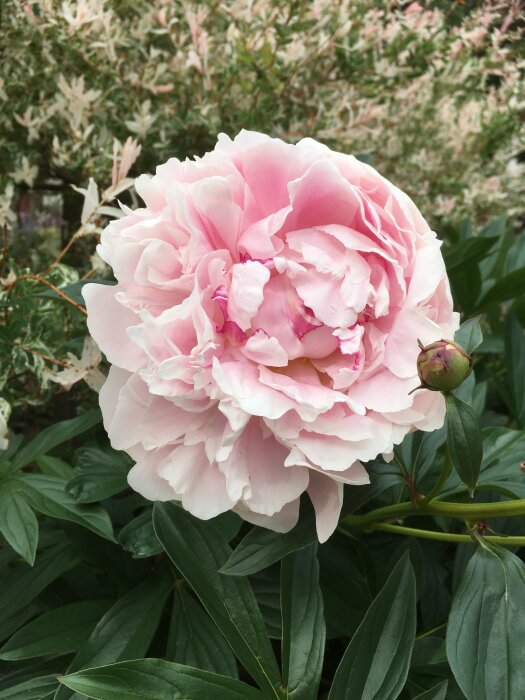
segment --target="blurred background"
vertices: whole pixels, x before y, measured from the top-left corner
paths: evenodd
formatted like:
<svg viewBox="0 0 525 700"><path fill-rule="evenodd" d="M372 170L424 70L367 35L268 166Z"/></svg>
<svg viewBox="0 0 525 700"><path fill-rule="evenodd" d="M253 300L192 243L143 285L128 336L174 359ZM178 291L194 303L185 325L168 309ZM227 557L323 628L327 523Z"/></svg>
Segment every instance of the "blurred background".
<svg viewBox="0 0 525 700"><path fill-rule="evenodd" d="M4 423L13 408L13 426L27 430L38 417L39 407L58 394L53 410L66 417L77 402L97 403L92 389L100 384L100 352L87 341L80 288L86 280L111 280L111 274L94 250L99 233L110 218L118 215L117 200L132 206L141 206L132 188L133 178L172 157L192 157L213 148L219 131L234 136L241 128L259 130L292 142L308 135L368 162L410 195L439 235L452 245L477 235L505 240L498 249L498 275L525 265L525 246L523 236L525 174L524 5L520 0L473 2L402 2L343 0L284 1L256 0L185 2L163 0L1 1L0 108L0 225L4 231L0 289L0 393ZM471 312L489 271L479 271L478 260L470 278L466 269L452 282L459 309Z"/></svg>

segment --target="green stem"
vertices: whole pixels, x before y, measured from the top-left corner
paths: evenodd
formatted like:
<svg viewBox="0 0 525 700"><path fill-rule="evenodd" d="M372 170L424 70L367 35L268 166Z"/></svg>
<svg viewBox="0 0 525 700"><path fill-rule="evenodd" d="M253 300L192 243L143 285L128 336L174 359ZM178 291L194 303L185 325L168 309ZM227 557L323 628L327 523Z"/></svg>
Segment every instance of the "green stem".
<svg viewBox="0 0 525 700"><path fill-rule="evenodd" d="M424 515L444 516L467 520L474 520L498 517L505 517L525 515L525 499L512 500L494 503L459 503L436 501L425 503L421 500L414 504L410 502L405 502L376 509L362 515L348 515L342 521L347 524L359 527L374 526L377 522L400 519L411 516Z"/></svg>
<svg viewBox="0 0 525 700"><path fill-rule="evenodd" d="M384 523L379 523L369 530L375 531L376 530L389 532L397 534L445 542L462 543L468 543L473 544L477 538L475 533L471 535L441 532L413 528ZM481 544L483 541L504 546L525 546L525 536L490 536L484 535L479 537Z"/></svg>
<svg viewBox="0 0 525 700"><path fill-rule="evenodd" d="M422 505L426 505L436 497L440 492L447 480L451 471L452 463L448 447L448 444L445 450L445 457L443 467L438 479L428 494L418 502Z"/></svg>

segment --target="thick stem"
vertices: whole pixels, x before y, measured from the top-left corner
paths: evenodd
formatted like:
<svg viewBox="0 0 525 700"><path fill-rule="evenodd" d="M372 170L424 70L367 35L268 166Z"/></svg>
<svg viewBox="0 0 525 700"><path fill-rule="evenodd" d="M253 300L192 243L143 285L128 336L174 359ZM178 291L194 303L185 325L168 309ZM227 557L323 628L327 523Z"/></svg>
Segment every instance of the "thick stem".
<svg viewBox="0 0 525 700"><path fill-rule="evenodd" d="M463 520L474 520L496 517L505 517L525 515L525 499L512 500L494 503L457 503L438 501L423 503L419 501L415 504L408 502L401 503L376 509L362 515L348 515L343 520L346 524L361 527L372 526L379 522L420 515L437 515L456 518Z"/></svg>

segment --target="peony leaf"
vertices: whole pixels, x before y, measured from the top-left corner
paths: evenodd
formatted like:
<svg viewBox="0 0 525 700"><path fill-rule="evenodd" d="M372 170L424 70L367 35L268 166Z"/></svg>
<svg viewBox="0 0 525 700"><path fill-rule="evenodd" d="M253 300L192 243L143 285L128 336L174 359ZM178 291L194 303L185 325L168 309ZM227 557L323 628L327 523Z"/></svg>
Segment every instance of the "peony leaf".
<svg viewBox="0 0 525 700"><path fill-rule="evenodd" d="M124 454L115 450L107 451L92 447L86 447L77 451L79 468L65 486L66 490L78 503L94 503L114 495L128 488L127 475L132 461Z"/></svg>
<svg viewBox="0 0 525 700"><path fill-rule="evenodd" d="M437 684L431 688L424 692L414 697L413 700L445 700L447 692L448 686L448 681L446 680Z"/></svg>
<svg viewBox="0 0 525 700"><path fill-rule="evenodd" d="M115 541L112 524L108 514L102 507L91 505L78 504L65 490L67 482L63 479L46 475L33 473L23 473L17 479L23 486L24 496L29 504L36 510L52 518L62 519L82 525L96 534L111 541Z"/></svg>
<svg viewBox="0 0 525 700"><path fill-rule="evenodd" d="M79 562L79 558L70 546L60 544L46 551L40 555L34 567L30 567L25 564L12 569L3 577L0 595L0 622L10 617L30 603L50 584L65 572L76 566Z"/></svg>
<svg viewBox="0 0 525 700"><path fill-rule="evenodd" d="M386 583L369 608L364 619L349 644L336 672L328 700L353 700L359 698L370 700L393 700L398 697L402 690L407 677L415 639L416 623L416 590L414 573L408 555L404 555L393 570Z"/></svg>
<svg viewBox="0 0 525 700"><path fill-rule="evenodd" d="M507 319L505 345L506 364L510 394L510 404L511 414L515 417L518 424L521 428L525 426L525 335L522 327L515 314L510 314Z"/></svg>
<svg viewBox="0 0 525 700"><path fill-rule="evenodd" d="M263 700L263 695L256 689L238 680L195 668L159 659L141 659L134 661L128 661L91 669L61 677L59 681L69 688L97 700L174 700L203 700L209 698L215 700Z"/></svg>
<svg viewBox="0 0 525 700"><path fill-rule="evenodd" d="M41 700L51 698L57 687L57 681L56 674L50 674L33 678L26 680L0 691L0 700Z"/></svg>
<svg viewBox="0 0 525 700"><path fill-rule="evenodd" d="M126 524L120 532L118 536L118 540L123 549L129 552L136 558L144 558L160 554L163 550L162 546L159 542L155 534L152 521L152 509L150 508Z"/></svg>
<svg viewBox="0 0 525 700"><path fill-rule="evenodd" d="M520 267L501 278L484 294L477 305L477 310L481 310L493 304L500 303L509 299L515 298L525 293L525 267Z"/></svg>
<svg viewBox="0 0 525 700"><path fill-rule="evenodd" d="M238 673L236 659L228 645L224 644L224 640L219 630L211 618L197 601L183 587L178 587L175 591L167 647L167 659L197 668L227 676L238 678Z"/></svg>
<svg viewBox="0 0 525 700"><path fill-rule="evenodd" d="M286 687L286 696L295 700L316 700L322 672L326 632L323 605L323 598L319 583L319 564L317 558L317 545L314 544L286 556L281 563L282 650L283 668L283 681Z"/></svg>
<svg viewBox="0 0 525 700"><path fill-rule="evenodd" d="M488 252L495 244L499 239L498 235L490 237L476 237L468 238L457 243L443 248L443 255L448 272L458 268L464 267L467 263L476 263L485 258Z"/></svg>
<svg viewBox="0 0 525 700"><path fill-rule="evenodd" d="M0 659L11 661L38 657L51 654L58 655L76 651L87 639L98 621L111 604L107 601L94 600L72 603L49 611L31 621L18 630L0 650Z"/></svg>
<svg viewBox="0 0 525 700"><path fill-rule="evenodd" d="M18 483L13 480L6 480L0 484L0 531L10 546L32 566L35 560L39 531L37 518L23 496L17 489L9 486Z"/></svg>
<svg viewBox="0 0 525 700"><path fill-rule="evenodd" d="M519 558L508 550L484 543L475 553L469 563L460 586L453 601L447 628L447 656L454 675L467 700L494 700L498 698L525 698L525 670L523 664L523 650L525 646L525 619L523 612L525 605L525 566Z"/></svg>
<svg viewBox="0 0 525 700"><path fill-rule="evenodd" d="M218 572L231 553L231 549L219 532L211 525L193 518L174 503L154 503L154 525L157 536L171 559L195 591L206 609L219 628L239 660L269 697L279 697L275 688L280 684L280 675L261 614L247 578L225 576Z"/></svg>
<svg viewBox="0 0 525 700"><path fill-rule="evenodd" d="M85 668L143 656L147 651L158 626L163 608L173 586L173 582L170 575L154 576L128 592L117 601L101 618L88 639L81 647L68 668L69 673ZM55 695L55 700L65 700L73 694L63 685Z"/></svg>
<svg viewBox="0 0 525 700"><path fill-rule="evenodd" d="M300 518L298 523L289 533L277 533L262 527L253 527L241 541L222 567L220 572L231 576L246 576L257 572L280 560L286 555L303 548L317 541L315 525L315 518L313 512L309 512L308 514Z"/></svg>
<svg viewBox="0 0 525 700"><path fill-rule="evenodd" d="M460 345L468 354L472 354L475 349L481 344L483 337L479 322L479 317L466 320L456 332L453 340Z"/></svg>
<svg viewBox="0 0 525 700"><path fill-rule="evenodd" d="M23 447L15 456L12 461L13 468L19 469L29 464L39 457L45 454L55 447L88 430L101 421L101 415L99 410L95 409L87 412L77 417L51 425L43 430L32 440Z"/></svg>
<svg viewBox="0 0 525 700"><path fill-rule="evenodd" d="M472 495L478 480L483 453L481 432L479 422L479 417L473 408L453 395L449 394L445 396L446 404L447 444L452 463L461 479L468 487Z"/></svg>

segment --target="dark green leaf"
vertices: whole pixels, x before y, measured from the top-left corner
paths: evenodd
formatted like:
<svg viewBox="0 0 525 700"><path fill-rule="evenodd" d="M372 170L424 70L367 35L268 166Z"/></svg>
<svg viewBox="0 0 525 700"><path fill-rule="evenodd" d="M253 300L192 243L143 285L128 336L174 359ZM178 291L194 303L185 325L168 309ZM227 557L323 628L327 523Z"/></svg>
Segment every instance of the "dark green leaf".
<svg viewBox="0 0 525 700"><path fill-rule="evenodd" d="M517 556L502 548L485 544L475 552L468 565L463 579L453 601L447 629L447 656L454 675L467 700L493 700L501 698L525 698L525 669L523 665L523 650L525 646L525 565Z"/></svg>
<svg viewBox="0 0 525 700"><path fill-rule="evenodd" d="M85 668L143 656L147 651L157 628L164 605L173 585L171 577L167 575L161 577L157 575L128 592L115 603L100 620L86 642L79 650L68 668L69 673ZM56 700L64 700L71 697L71 693L66 687L61 687L56 696Z"/></svg>
<svg viewBox="0 0 525 700"><path fill-rule="evenodd" d="M0 629L0 641L3 641L8 638L29 620L41 611L40 607L37 603L33 603L1 620Z"/></svg>
<svg viewBox="0 0 525 700"><path fill-rule="evenodd" d="M335 675L329 695L329 700L394 700L401 692L407 677L415 638L416 622L416 595L415 578L409 559L406 555L397 564L383 588L373 602L348 646Z"/></svg>
<svg viewBox="0 0 525 700"><path fill-rule="evenodd" d="M279 563L254 574L250 577L250 584L265 623L268 636L272 639L276 639L281 640L282 636L281 602L280 599L280 563Z"/></svg>
<svg viewBox="0 0 525 700"><path fill-rule="evenodd" d="M0 593L0 621L6 619L27 605L54 580L79 563L79 558L69 545L60 544L40 554L34 567L23 564L10 570L3 578Z"/></svg>
<svg viewBox="0 0 525 700"><path fill-rule="evenodd" d="M192 587L232 648L237 657L260 686L266 690L271 697L278 697L274 687L280 683L280 675L259 609L247 579L239 577L230 577L217 573L231 554L231 549L215 528L207 523L195 519L173 503L156 503L154 507L154 526L157 535L167 553Z"/></svg>
<svg viewBox="0 0 525 700"><path fill-rule="evenodd" d="M449 273L449 277L452 289L453 300L465 311L470 313L474 310L482 288L482 280L480 270L478 264L474 263L459 267Z"/></svg>
<svg viewBox="0 0 525 700"><path fill-rule="evenodd" d="M73 603L47 612L28 623L14 634L0 651L0 659L13 661L52 654L57 655L76 651L89 636L95 625L109 606L109 602L96 600Z"/></svg>
<svg viewBox="0 0 525 700"><path fill-rule="evenodd" d="M152 521L152 509L148 509L130 522L121 530L118 536L118 541L125 550L130 552L135 558L143 558L157 555L163 551L162 546L159 542L155 534Z"/></svg>
<svg viewBox="0 0 525 700"><path fill-rule="evenodd" d="M525 420L525 335L519 322L514 314L510 314L507 320L506 336L505 343L506 365L508 380L508 385L512 399L512 412L519 426L523 427Z"/></svg>
<svg viewBox="0 0 525 700"><path fill-rule="evenodd" d="M2 664L2 674L0 677L0 691L1 693L31 680L38 680L51 675L55 680L55 684L54 689L56 690L58 686L57 676L61 671L61 665L60 660L52 659L41 659L21 664L14 664L12 665ZM4 696L10 697L7 691ZM10 672L5 673L9 668Z"/></svg>
<svg viewBox="0 0 525 700"><path fill-rule="evenodd" d="M466 320L455 333L454 341L460 345L469 355L481 344L483 337L479 322L479 317Z"/></svg>
<svg viewBox="0 0 525 700"><path fill-rule="evenodd" d="M340 536L337 532L325 543L319 547L318 555L320 563L320 574L324 603L324 609L327 626L337 632L339 636L352 636L361 622L376 592L373 580L375 572L363 571L369 566L361 567L362 559L360 553L354 547L354 538L350 539L346 527L345 536Z"/></svg>
<svg viewBox="0 0 525 700"><path fill-rule="evenodd" d="M468 263L478 262L484 258L488 252L494 245L498 241L498 237L495 236L491 237L477 237L469 238L452 245L443 248L443 255L448 272L457 268L460 268Z"/></svg>
<svg viewBox="0 0 525 700"><path fill-rule="evenodd" d="M262 694L254 688L237 680L194 668L158 659L143 659L118 663L61 677L60 681L72 689L97 700L153 700L239 700L263 700Z"/></svg>
<svg viewBox="0 0 525 700"><path fill-rule="evenodd" d="M481 310L495 303L500 303L509 299L517 297L525 292L525 267L521 267L506 275L497 281L483 296L476 307Z"/></svg>
<svg viewBox="0 0 525 700"><path fill-rule="evenodd" d="M12 462L13 466L18 469L23 467L29 464L39 457L45 454L57 446L86 431L98 423L101 419L100 411L96 409L87 412L75 418L57 423L43 430L31 441L22 448L15 456Z"/></svg>
<svg viewBox="0 0 525 700"><path fill-rule="evenodd" d="M468 487L470 492L473 493L479 475L483 452L481 432L479 422L479 417L473 408L449 393L446 397L446 405L447 445L452 463L461 479Z"/></svg>
<svg viewBox="0 0 525 700"><path fill-rule="evenodd" d="M51 476L59 477L68 481L73 476L74 472L73 468L63 460L59 458L45 455L36 459L37 464L42 473Z"/></svg>
<svg viewBox="0 0 525 700"><path fill-rule="evenodd" d="M286 697L302 700L316 700L322 672L326 631L323 607L323 599L319 583L319 566L317 558L317 545L314 544L290 554L283 559L281 565L281 587L283 680L287 691Z"/></svg>
<svg viewBox="0 0 525 700"><path fill-rule="evenodd" d="M22 494L15 488L8 487L16 482L6 481L0 487L0 531L10 546L32 566L34 562L38 540L38 521L33 511L27 504Z"/></svg>
<svg viewBox="0 0 525 700"><path fill-rule="evenodd" d="M367 470L369 474L371 483L369 485L355 486L345 485L342 515L347 515L354 512L382 494L388 489L394 486L399 486L404 483L402 475L398 469L382 462L369 462L367 465Z"/></svg>
<svg viewBox="0 0 525 700"><path fill-rule="evenodd" d="M67 483L66 490L78 503L95 503L119 493L128 487L126 476L118 473L109 473L103 468L94 468L89 471L78 473L71 479Z"/></svg>
<svg viewBox="0 0 525 700"><path fill-rule="evenodd" d="M127 480L127 475L130 465L130 458L123 453L112 450L107 451L97 448L88 447L77 450L79 471L68 481L66 489L76 501L83 503L90 503L97 502L121 492L128 487Z"/></svg>
<svg viewBox="0 0 525 700"><path fill-rule="evenodd" d="M317 540L315 525L315 518L312 513L308 513L306 517L300 518L298 523L289 533L277 533L265 528L253 527L241 541L221 569L221 573L227 574L231 576L244 576L252 574L261 570L280 560L289 553L305 547Z"/></svg>
<svg viewBox="0 0 525 700"><path fill-rule="evenodd" d="M169 633L167 655L168 659L179 663L235 678L238 676L236 660L229 646L224 644L224 640L216 625L198 602L182 587L177 587L174 597L172 615Z"/></svg>
<svg viewBox="0 0 525 700"><path fill-rule="evenodd" d="M23 473L17 477L23 485L23 491L25 498L34 509L50 517L74 522L87 528L96 534L111 541L115 541L112 525L108 514L104 509L98 506L77 504L75 500L65 491L66 482L62 478L32 473Z"/></svg>
<svg viewBox="0 0 525 700"><path fill-rule="evenodd" d="M235 513L231 511L228 511L213 518L209 521L221 534L225 538L227 542L230 542L238 533L244 521Z"/></svg>
<svg viewBox="0 0 525 700"><path fill-rule="evenodd" d="M445 700L447 692L448 686L448 681L446 680L439 683L428 690L416 696L413 700Z"/></svg>
<svg viewBox="0 0 525 700"><path fill-rule="evenodd" d="M30 679L10 687L0 692L0 700L45 700L52 697L58 685L56 676L52 675L48 675Z"/></svg>

